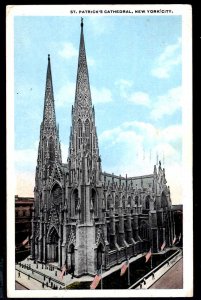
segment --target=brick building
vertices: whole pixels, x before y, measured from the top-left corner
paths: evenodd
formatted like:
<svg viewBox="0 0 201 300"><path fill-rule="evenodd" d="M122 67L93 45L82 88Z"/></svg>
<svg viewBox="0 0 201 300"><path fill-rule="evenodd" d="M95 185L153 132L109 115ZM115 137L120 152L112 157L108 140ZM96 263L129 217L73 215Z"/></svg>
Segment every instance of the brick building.
<svg viewBox="0 0 201 300"><path fill-rule="evenodd" d="M151 247L153 252L158 252L165 240L167 246L171 246L175 234L173 213L171 209L171 203L170 190L165 177L165 171L162 167L160 161L158 166L153 166L153 173L136 177L124 177L111 174L102 171L95 121L95 111L92 105L83 30L83 21L81 21L81 29L76 88L74 105L72 109L72 125L70 133L69 152L66 165L62 163L59 135L59 129L56 123L50 56L48 54L48 60L45 93L43 118L40 128L40 137L35 178L35 197L32 222L31 253L31 258L44 263L57 262L59 267L67 263L67 268L74 268L76 277L86 274L94 275L101 266L103 271L133 256L146 251Z"/></svg>
<svg viewBox="0 0 201 300"><path fill-rule="evenodd" d="M31 224L32 214L32 210L34 199L35 198L27 197L19 197L17 194L15 197L15 245L18 246L27 238L27 236L31 237Z"/></svg>

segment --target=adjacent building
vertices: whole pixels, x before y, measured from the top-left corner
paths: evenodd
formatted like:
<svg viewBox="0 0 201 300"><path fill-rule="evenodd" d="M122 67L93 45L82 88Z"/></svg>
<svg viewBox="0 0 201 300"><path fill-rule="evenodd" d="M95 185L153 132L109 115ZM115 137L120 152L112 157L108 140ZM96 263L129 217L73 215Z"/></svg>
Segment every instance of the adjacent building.
<svg viewBox="0 0 201 300"><path fill-rule="evenodd" d="M57 262L59 267L66 264L68 269L73 268L75 276L81 276L85 274L94 275L101 266L104 271L119 263L151 248L153 252L158 252L165 240L167 246L171 246L175 234L173 213L171 207L170 189L166 182L165 171L160 162L158 166L153 166L153 173L136 177L124 177L107 173L102 171L95 120L95 110L92 104L83 29L83 21L81 21L81 29L75 99L71 114L72 124L70 131L69 151L66 165L62 163L61 150L59 136L59 128L56 122L55 108L50 58L48 54L48 60L45 93L43 118L40 128L40 137L35 178L34 201L32 220L31 253L31 259L44 263Z"/></svg>
<svg viewBox="0 0 201 300"><path fill-rule="evenodd" d="M31 236L31 224L32 214L32 210L34 199L35 198L29 197L19 197L17 194L15 197L15 243L16 247L20 246L22 243L26 238Z"/></svg>

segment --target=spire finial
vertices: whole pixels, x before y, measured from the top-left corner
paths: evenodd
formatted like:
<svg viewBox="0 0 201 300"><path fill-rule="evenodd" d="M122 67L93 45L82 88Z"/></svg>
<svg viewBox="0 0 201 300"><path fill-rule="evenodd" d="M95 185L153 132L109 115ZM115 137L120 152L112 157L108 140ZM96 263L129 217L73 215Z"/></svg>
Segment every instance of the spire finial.
<svg viewBox="0 0 201 300"><path fill-rule="evenodd" d="M48 54L48 60L50 60L50 54Z"/></svg>
<svg viewBox="0 0 201 300"><path fill-rule="evenodd" d="M81 16L81 27L83 27L83 18Z"/></svg>

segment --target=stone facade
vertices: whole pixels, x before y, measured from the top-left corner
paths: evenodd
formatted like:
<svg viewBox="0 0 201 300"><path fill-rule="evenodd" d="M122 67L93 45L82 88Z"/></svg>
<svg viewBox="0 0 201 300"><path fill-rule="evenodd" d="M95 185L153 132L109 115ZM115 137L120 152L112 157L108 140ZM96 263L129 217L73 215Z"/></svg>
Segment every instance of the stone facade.
<svg viewBox="0 0 201 300"><path fill-rule="evenodd" d="M57 262L59 267L66 264L68 269L74 268L75 276L86 274L94 275L102 264L102 269L106 270L130 257L146 251L151 247L153 252L158 252L162 244L166 239L166 244L170 246L174 237L174 223L171 205L170 190L166 183L165 172L159 161L158 169L155 165L153 174L137 177L123 177L102 172L95 122L95 113L91 97L84 38L83 29L83 22L81 22L81 30L75 100L72 110L72 125L70 133L69 152L66 165L62 163L59 136L59 129L56 123L53 88L50 61L49 55L48 60L43 118L40 129L40 138L35 180L35 201L33 211L31 245L31 258L41 262Z"/></svg>

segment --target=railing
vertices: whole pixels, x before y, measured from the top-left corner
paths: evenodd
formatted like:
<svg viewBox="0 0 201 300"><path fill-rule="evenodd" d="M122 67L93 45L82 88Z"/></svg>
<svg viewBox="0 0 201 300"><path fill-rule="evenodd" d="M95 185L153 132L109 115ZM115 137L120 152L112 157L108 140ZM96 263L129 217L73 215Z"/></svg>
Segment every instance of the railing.
<svg viewBox="0 0 201 300"><path fill-rule="evenodd" d="M181 254L181 250L180 249L178 250L165 260L155 268L153 269L141 278L131 286L130 285L129 289L134 289L138 286L144 282L144 280L148 279L151 276L153 276L155 272L156 272L166 264L169 263L170 260L175 257L179 254Z"/></svg>

